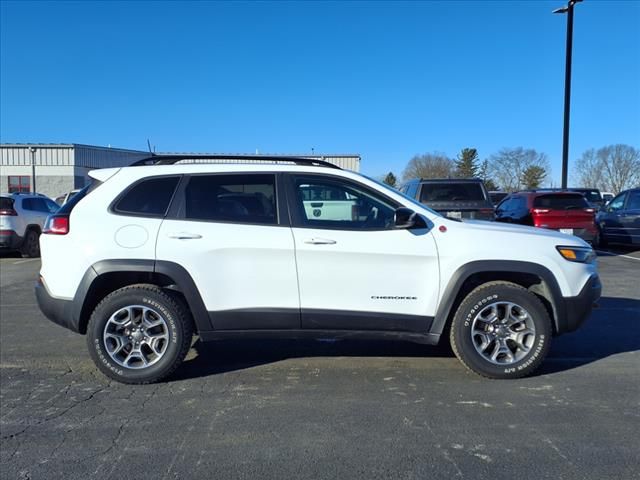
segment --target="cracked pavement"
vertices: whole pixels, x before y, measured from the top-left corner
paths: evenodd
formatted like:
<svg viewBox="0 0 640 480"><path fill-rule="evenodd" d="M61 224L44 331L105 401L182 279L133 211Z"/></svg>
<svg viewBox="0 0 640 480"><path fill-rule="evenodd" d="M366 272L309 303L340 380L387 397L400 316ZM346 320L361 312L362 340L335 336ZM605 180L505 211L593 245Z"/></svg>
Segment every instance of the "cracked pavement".
<svg viewBox="0 0 640 480"><path fill-rule="evenodd" d="M40 261L6 257L0 259L0 479L223 478L431 478L639 479L640 466L640 312L639 259L609 255L599 257L604 289L601 305L580 331L555 339L548 359L535 377L513 381L489 381L468 373L447 349L395 342L319 341L239 341L204 344L196 341L183 367L168 382L145 386L128 386L109 381L92 366L83 338L49 322L39 313L32 290Z"/></svg>

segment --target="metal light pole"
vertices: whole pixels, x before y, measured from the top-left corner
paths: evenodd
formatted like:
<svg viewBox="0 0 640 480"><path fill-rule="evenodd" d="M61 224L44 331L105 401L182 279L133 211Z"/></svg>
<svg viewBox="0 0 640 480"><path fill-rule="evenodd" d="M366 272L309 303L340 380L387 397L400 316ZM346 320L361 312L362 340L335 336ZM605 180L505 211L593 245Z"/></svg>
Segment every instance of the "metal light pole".
<svg viewBox="0 0 640 480"><path fill-rule="evenodd" d="M31 191L32 193L36 193L37 192L36 187L36 175L35 162L35 158L36 148L32 147L28 147L31 154L32 179L32 187Z"/></svg>
<svg viewBox="0 0 640 480"><path fill-rule="evenodd" d="M573 23L573 13L574 5L583 0L570 0L566 6L553 11L553 13L567 13L567 29L566 52L565 81L564 110L563 144L562 163L562 188L567 189L568 164L569 142L570 105L571 77L572 51Z"/></svg>

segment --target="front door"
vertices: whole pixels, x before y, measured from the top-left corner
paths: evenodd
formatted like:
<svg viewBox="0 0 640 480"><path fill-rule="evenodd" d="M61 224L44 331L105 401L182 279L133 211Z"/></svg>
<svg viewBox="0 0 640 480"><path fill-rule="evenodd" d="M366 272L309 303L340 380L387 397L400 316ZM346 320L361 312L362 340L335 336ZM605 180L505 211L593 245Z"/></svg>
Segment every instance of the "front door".
<svg viewBox="0 0 640 480"><path fill-rule="evenodd" d="M331 175L307 174L289 174L288 179L288 194L295 244L303 328L314 329L389 330L427 332L435 313L439 281L438 263L435 242L428 228L412 230L394 228L394 210L401 205L361 182Z"/></svg>

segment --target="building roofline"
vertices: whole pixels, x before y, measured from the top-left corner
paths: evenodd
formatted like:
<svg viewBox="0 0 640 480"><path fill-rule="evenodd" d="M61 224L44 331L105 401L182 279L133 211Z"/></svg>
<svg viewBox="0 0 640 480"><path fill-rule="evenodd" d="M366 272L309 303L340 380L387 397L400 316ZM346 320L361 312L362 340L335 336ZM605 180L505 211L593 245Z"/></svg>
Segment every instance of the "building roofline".
<svg viewBox="0 0 640 480"><path fill-rule="evenodd" d="M64 148L86 148L100 150L107 150L120 152L124 152L145 154L149 154L149 151L127 149L114 147L83 144L55 143L0 143L0 148L25 148L29 147L40 148Z"/></svg>
<svg viewBox="0 0 640 480"><path fill-rule="evenodd" d="M290 157L320 159L325 158L356 158L361 159L361 155L356 153L337 153L325 154L319 153L307 154L309 153L301 154L290 153L284 154L270 154L272 153L260 154L232 153L199 152L156 152L155 155L178 155L182 156L193 155L218 156L231 155L247 157L251 156L257 159L261 157ZM75 143L0 143L0 147L5 148L23 148L27 147L56 148L73 148L78 147L138 153L149 154L147 150L137 150L103 146Z"/></svg>

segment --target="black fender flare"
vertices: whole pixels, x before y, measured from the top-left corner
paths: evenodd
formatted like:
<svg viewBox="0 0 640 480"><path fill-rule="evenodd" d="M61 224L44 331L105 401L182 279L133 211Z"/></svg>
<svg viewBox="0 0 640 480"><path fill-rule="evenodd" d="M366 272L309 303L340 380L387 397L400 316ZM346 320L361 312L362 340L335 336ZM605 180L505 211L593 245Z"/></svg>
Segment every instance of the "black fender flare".
<svg viewBox="0 0 640 480"><path fill-rule="evenodd" d="M542 279L549 295L547 299L550 303L553 311L552 320L554 324L554 330L559 333L565 331L566 315L565 302L554 274L547 268L537 263L522 261L500 260L482 260L468 263L458 268L452 276L441 297L430 333L442 335L459 293L466 280L476 273L494 273L503 272L532 274Z"/></svg>
<svg viewBox="0 0 640 480"><path fill-rule="evenodd" d="M74 295L72 310L72 323L75 330L83 333L86 328L86 319L91 312L87 312L86 301L92 286L99 277L108 273L123 272L158 273L170 278L176 284L174 290L182 293L191 311L197 331L207 331L212 330L210 319L202 298L191 276L184 267L174 262L137 259L115 259L99 261L87 269Z"/></svg>

